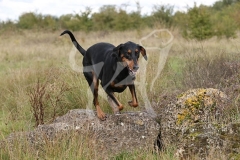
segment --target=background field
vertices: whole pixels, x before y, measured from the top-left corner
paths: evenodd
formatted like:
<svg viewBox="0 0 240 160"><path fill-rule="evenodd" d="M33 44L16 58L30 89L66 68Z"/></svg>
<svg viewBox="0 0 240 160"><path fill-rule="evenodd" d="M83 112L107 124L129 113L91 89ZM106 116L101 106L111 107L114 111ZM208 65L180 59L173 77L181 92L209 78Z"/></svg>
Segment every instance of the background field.
<svg viewBox="0 0 240 160"><path fill-rule="evenodd" d="M31 101L32 94L37 90L37 86L44 88L45 94L41 101L44 108L42 121L37 121L40 123L49 123L56 117L64 114L71 109L78 108L85 108L88 103L88 87L85 79L82 73L77 73L71 69L68 58L73 46L68 36L59 37L62 30L52 32L34 31L21 31L14 32L3 32L0 36L0 133L0 139L4 139L8 135L13 132L26 131L32 130L36 124L36 117L34 113ZM194 40L184 40L176 29L171 31L174 37L173 43L165 66L163 71L155 84L154 89L150 92L150 84L156 73L159 51L147 51L149 58L148 62L146 86L148 93L148 97L156 112L158 111L182 92L192 88L205 87L217 88L227 93L229 97L228 109L225 114L229 121L239 121L239 111L240 93L239 82L240 38L230 39L218 39L214 37L208 40L199 42ZM76 38L82 47L86 49L93 44L99 42L109 42L116 45L130 40L139 43L140 38L150 33L153 29L145 29L139 33L138 31L112 32L103 32L99 31L87 33L83 32L74 32ZM53 159L57 157L64 159L68 154L73 160L77 157L81 157L85 159L97 158L91 150L83 147L87 142L80 145L78 141L72 140L70 150L66 151L64 147L60 145L55 148L46 148L47 152L40 158L47 159ZM114 159L123 159L127 157L134 159L174 159L174 147L169 149L159 155L152 154L150 151L137 151L131 154L125 153L120 154ZM17 148L15 152L11 152L8 147L0 150L0 159L36 159L39 155L27 153L31 148ZM131 108L126 104L130 96L127 89L123 94L116 95L125 106L124 111L131 110L143 110L143 101L140 96L140 107L136 109ZM111 113L111 110L104 98L100 98L100 103L105 112ZM161 47L161 42L165 37L164 33L160 39L153 40L153 43ZM77 64L81 66L82 55L76 54ZM77 148L78 153L73 148Z"/></svg>

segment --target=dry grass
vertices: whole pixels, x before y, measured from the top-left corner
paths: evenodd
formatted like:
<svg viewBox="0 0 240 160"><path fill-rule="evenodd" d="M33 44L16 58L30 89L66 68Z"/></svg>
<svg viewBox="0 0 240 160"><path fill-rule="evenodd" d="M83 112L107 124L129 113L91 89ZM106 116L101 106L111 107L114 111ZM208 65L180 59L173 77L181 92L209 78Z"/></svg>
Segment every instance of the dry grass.
<svg viewBox="0 0 240 160"><path fill-rule="evenodd" d="M59 37L61 31L48 33L40 32L20 31L13 34L9 33L3 33L0 37L0 130L1 140L12 132L21 131L25 131L33 129L35 123L35 119L31 109L31 104L29 100L29 90L33 89L37 83L44 84L48 81L48 87L53 87L52 93L57 95L57 90L60 89L63 82L69 90L63 94L57 105L58 109L54 111L54 107L48 101L48 108L45 115L45 123L51 122L53 116L61 115L74 108L86 108L88 101L88 97L87 93L88 89L87 83L82 73L77 73L71 69L68 58L73 46L68 36ZM232 78L230 85L234 88L232 84L239 85L236 75L240 73L239 68L229 68L225 63L238 63L240 59L240 38L234 39L212 39L203 42L189 41L182 39L176 31L172 31L175 38L164 69L160 76L155 83L153 90L149 91L152 79L155 77L157 70L159 51L146 51L149 56L146 85L150 102L155 102L156 106L154 110L158 111L158 107L162 107L178 94L191 88L200 87L208 87L219 88L226 91L233 96L230 105L234 112L230 114L239 117L237 111L239 107L239 91L234 93L226 89L230 86L226 81ZM74 33L80 44L86 49L93 44L99 42L109 42L115 45L129 41L139 42L139 38L148 34L152 30L145 30L141 32L134 31L109 33L103 32L86 33L78 32ZM60 159L65 159L67 154L71 153L73 159L83 151L83 159L87 159L96 158L94 154L73 140L71 145L76 147L65 150L64 146L59 145L57 150L51 150L51 145L46 151L46 155L42 159L53 159L57 154ZM22 152L21 146L15 153L6 150L0 150L0 158L15 159L22 159L22 157L30 157L25 159L36 159L38 155L27 155L28 150ZM159 155L157 156L147 151L138 151L132 154L125 153L116 156L115 159L126 159L126 156L134 157L131 159L145 159L138 156L140 155L146 159L158 159ZM125 110L137 110L132 108L128 107L127 102L130 98L128 91L118 95L120 101L126 106ZM175 149L170 150L161 155L162 159L174 159L173 153ZM100 102L106 112L112 112L105 99L106 97L101 97ZM77 64L81 65L82 55L76 54ZM137 90L141 102L140 106L143 106L144 102ZM154 44L161 46L161 42L155 41ZM139 76L136 81L140 81ZM73 148L78 148L77 152ZM234 119L239 121L239 118Z"/></svg>

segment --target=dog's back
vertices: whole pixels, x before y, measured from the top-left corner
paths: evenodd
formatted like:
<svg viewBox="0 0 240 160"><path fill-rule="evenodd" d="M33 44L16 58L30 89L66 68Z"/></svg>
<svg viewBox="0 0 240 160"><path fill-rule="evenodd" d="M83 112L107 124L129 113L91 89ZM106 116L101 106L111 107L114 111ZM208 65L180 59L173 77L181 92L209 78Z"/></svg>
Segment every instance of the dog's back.
<svg viewBox="0 0 240 160"><path fill-rule="evenodd" d="M94 44L94 45L87 49L85 56L83 60L83 64L84 66L88 65L92 65L97 64L101 62L104 62L110 58L110 59L114 58L112 56L113 52L113 48L115 48L115 46L109 43L96 43L98 44Z"/></svg>

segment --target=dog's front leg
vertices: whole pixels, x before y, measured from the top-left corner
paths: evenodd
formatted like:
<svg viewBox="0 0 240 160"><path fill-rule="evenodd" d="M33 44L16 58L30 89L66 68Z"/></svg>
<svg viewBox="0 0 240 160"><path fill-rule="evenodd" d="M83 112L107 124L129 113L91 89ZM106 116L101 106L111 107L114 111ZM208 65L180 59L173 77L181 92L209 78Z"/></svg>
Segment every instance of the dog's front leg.
<svg viewBox="0 0 240 160"><path fill-rule="evenodd" d="M134 85L130 85L128 86L130 90L132 97L132 101L129 101L128 104L132 107L137 107L138 105L137 97L136 96L135 85L133 84Z"/></svg>

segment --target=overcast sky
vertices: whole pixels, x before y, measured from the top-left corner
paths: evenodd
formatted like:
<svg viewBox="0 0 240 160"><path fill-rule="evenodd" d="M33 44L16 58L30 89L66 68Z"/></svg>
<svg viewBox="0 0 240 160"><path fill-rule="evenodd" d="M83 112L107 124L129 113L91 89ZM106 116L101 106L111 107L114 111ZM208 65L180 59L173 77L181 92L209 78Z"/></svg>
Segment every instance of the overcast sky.
<svg viewBox="0 0 240 160"><path fill-rule="evenodd" d="M142 14L150 14L152 9L153 5L168 5L166 4L174 5L176 10L181 10L186 11L187 6L192 7L195 1L199 6L200 4L211 5L218 0L118 0L113 1L107 0L57 0L4 0L0 0L0 21L4 21L9 19L12 20L17 20L19 16L23 13L30 12L34 12L44 14L48 14L58 16L65 14L72 13L78 13L88 7L92 8L93 12L98 12L99 7L110 4L120 6L127 3L128 7L125 9L129 11L136 10L136 1L140 3Z"/></svg>

